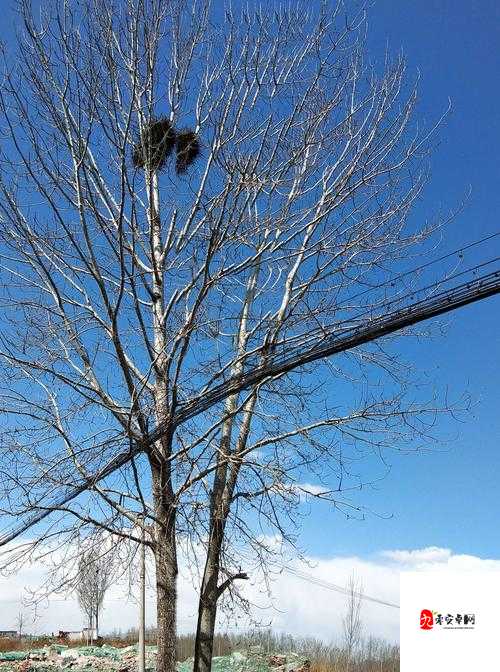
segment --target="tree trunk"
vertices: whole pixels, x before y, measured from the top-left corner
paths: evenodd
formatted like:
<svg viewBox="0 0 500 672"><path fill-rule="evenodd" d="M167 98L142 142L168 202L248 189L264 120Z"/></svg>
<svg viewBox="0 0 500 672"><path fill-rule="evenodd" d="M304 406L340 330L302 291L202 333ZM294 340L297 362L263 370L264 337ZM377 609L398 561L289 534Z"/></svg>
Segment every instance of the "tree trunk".
<svg viewBox="0 0 500 672"><path fill-rule="evenodd" d="M215 624L217 609L217 603L208 601L204 604L201 598L199 606L198 619L195 647L195 655L193 669L194 672L210 672L213 653L213 647Z"/></svg>
<svg viewBox="0 0 500 672"><path fill-rule="evenodd" d="M157 532L155 550L156 583L157 603L157 672L175 672L176 666L176 614L177 592L176 582L177 578L177 563L174 527L169 525L163 532Z"/></svg>
<svg viewBox="0 0 500 672"><path fill-rule="evenodd" d="M220 520L215 520L212 524L211 532L208 544L207 555L199 600L197 630L196 634L193 672L210 672L213 652L213 643L218 600L220 595L219 590L220 557L225 524Z"/></svg>
<svg viewBox="0 0 500 672"><path fill-rule="evenodd" d="M176 584L178 571L176 541L176 519L169 462L155 456L151 461L154 508L156 520L154 530L154 539L153 548L155 559L157 610L157 672L176 672L176 622L177 588ZM169 454L169 437L165 437L161 446L164 454Z"/></svg>
<svg viewBox="0 0 500 672"><path fill-rule="evenodd" d="M157 672L176 672L176 609L177 597L176 582L177 576L176 533L176 521L170 462L172 435L167 431L154 447L150 460L152 472L153 497L156 520L154 549L156 573L157 618ZM158 177L155 171L149 169L146 173L146 185L148 189L149 209L148 214L153 267L152 279L153 299L153 326L155 361L155 384L154 401L157 426L164 424L169 418L168 380L166 355L167 351L164 318L164 270L162 256L163 246Z"/></svg>
<svg viewBox="0 0 500 672"><path fill-rule="evenodd" d="M210 672L213 652L213 644L216 616L217 612L219 565L219 560L220 548L210 548L207 555L207 562L205 568L203 579L198 611L198 615L193 672Z"/></svg>

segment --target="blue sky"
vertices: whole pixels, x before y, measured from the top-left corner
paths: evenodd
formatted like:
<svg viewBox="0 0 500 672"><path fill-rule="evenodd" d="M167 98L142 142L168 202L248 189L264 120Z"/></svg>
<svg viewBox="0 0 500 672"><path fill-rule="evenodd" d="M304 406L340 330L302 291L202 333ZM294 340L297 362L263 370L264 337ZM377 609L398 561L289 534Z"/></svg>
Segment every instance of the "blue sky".
<svg viewBox="0 0 500 672"><path fill-rule="evenodd" d="M463 423L446 422L441 425L450 438L448 444L427 453L392 456L392 471L375 491L357 494L357 499L381 514L393 516L389 519L370 516L363 522L345 520L321 506L322 521L313 515L306 521L304 540L308 547L321 554L372 554L383 548L418 548L435 545L453 548L457 552L500 558L500 540L493 532L500 518L500 500L497 493L500 474L499 435L500 429L498 378L500 356L499 317L500 299L496 297L449 315L444 322L448 325L445 335L404 345L404 355L440 389L456 397L463 391L471 394L474 407ZM500 5L494 1L432 0L417 2L410 0L377 0L370 11L368 44L372 59L382 59L386 48L393 53L401 49L406 54L409 74L419 72L421 78L418 116L429 123L445 110L450 97L454 109L440 134L440 142L432 158L431 177L418 216L456 205L470 187L472 191L464 210L448 227L445 247L450 249L500 229L500 93L497 85L500 66ZM484 253L494 257L500 252L499 244L496 240Z"/></svg>
<svg viewBox="0 0 500 672"><path fill-rule="evenodd" d="M303 524L302 544L311 556L329 558L340 556L374 557L384 549L420 549L434 546L473 556L500 558L500 540L494 532L500 520L500 499L497 493L500 481L498 363L500 359L499 316L500 296L451 314L441 321L447 325L444 335L401 344L400 352L419 369L431 385L455 398L466 392L472 396L473 409L461 422L444 421L440 427L449 438L448 444L417 454L391 456L392 471L376 489L356 493L355 500L375 512L363 521L348 520L325 505L315 505ZM393 54L402 49L407 58L409 76L421 74L420 99L417 115L428 124L437 119L452 100L453 110L439 134L440 141L432 158L432 177L415 217L431 216L441 209L454 208L471 188L466 207L448 227L444 248L450 250L500 229L500 188L498 167L500 160L500 92L497 85L500 66L500 5L492 0L473 3L462 0L377 0L370 9L368 45L370 59L383 60L386 49ZM10 39L13 24L6 20L0 28L0 37ZM496 255L492 246L484 254Z"/></svg>
<svg viewBox="0 0 500 672"><path fill-rule="evenodd" d="M449 438L448 444L417 455L391 455L392 473L375 489L358 493L355 500L383 516L368 515L365 521L348 520L318 504L304 523L303 543L308 551L318 554L369 554L385 548L418 548L431 545L450 547L459 552L500 557L500 542L491 532L492 523L500 518L500 505L495 486L500 480L500 460L497 449L500 426L496 377L500 352L498 298L493 298L450 315L444 321L448 326L444 335L403 344L401 351L439 391L448 389L453 399L468 391L475 407L463 423L444 421L440 425ZM500 195L499 180L500 120L500 94L496 85L500 68L500 5L492 0L473 3L462 0L427 0L421 3L410 0L376 0L368 12L368 59L381 62L387 51L393 55L402 50L407 59L409 78L420 75L420 97L417 115L428 126L444 112L451 98L453 109L439 135L439 141L431 161L431 179L415 217L432 217L437 211L455 208L471 188L465 209L448 227L443 249L450 250L499 229ZM11 42L15 23L6 20L0 29L0 37Z"/></svg>

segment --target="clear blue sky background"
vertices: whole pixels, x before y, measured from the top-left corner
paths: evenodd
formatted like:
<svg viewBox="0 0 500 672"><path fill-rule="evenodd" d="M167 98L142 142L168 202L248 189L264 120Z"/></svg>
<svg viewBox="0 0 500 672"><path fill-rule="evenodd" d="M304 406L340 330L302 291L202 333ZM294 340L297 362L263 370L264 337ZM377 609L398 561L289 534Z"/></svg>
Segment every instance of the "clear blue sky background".
<svg viewBox="0 0 500 672"><path fill-rule="evenodd" d="M359 492L355 500L390 518L369 515L365 521L345 520L339 513L332 513L323 505L314 505L313 515L304 520L303 544L309 553L327 556L342 554L368 555L387 548L419 548L432 545L452 548L455 552L500 558L500 538L497 532L500 520L500 456L499 452L500 416L498 385L500 352L499 326L500 300L499 296L453 314L446 321L450 324L444 336L404 345L404 355L429 376L440 390L448 388L454 397L469 391L476 406L463 425L446 421L443 425L451 439L446 448L418 454L392 456L392 471L376 490ZM464 211L453 221L448 230L446 246L449 250L500 229L500 86L500 4L494 0L377 0L370 9L368 46L370 59L382 61L387 48L392 54L402 50L407 56L409 76L421 74L421 97L417 114L428 123L438 118L452 99L453 111L440 135L440 143L432 159L432 178L417 216L430 216L440 209L455 206L471 186L473 192ZM1 39L12 40L13 23L7 19L0 28ZM493 255L500 247L498 240L487 250Z"/></svg>
<svg viewBox="0 0 500 672"><path fill-rule="evenodd" d="M418 548L433 545L452 548L455 552L500 558L500 537L497 533L500 516L500 364L500 298L496 297L452 314L447 319L449 326L445 336L405 345L405 355L430 376L441 390L448 388L453 395L468 390L476 405L464 424L448 422L442 424L451 439L444 451L392 457L392 471L374 492L359 494L357 499L381 513L392 515L389 520L370 516L364 522L347 521L320 508L324 520L312 516L306 523L305 544L320 554L370 554L385 548ZM371 58L382 59L386 48L392 53L402 49L407 58L409 74L418 70L421 76L419 115L429 122L445 109L451 97L453 111L440 135L441 142L432 159L432 177L424 198L422 213L431 215L435 208L455 205L470 185L472 193L464 212L454 220L448 230L446 247L450 249L500 229L500 4L494 0L423 0L376 0L370 10L368 43ZM488 250L492 257L500 254L498 238Z"/></svg>

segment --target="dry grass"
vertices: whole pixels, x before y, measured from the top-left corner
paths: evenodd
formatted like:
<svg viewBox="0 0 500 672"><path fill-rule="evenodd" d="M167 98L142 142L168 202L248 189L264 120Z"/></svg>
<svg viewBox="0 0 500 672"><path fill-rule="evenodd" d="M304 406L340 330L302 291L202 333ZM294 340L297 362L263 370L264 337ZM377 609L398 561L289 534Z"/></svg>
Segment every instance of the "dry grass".
<svg viewBox="0 0 500 672"><path fill-rule="evenodd" d="M23 641L18 639L6 638L0 638L0 652L18 650L24 649L24 648L27 643Z"/></svg>
<svg viewBox="0 0 500 672"><path fill-rule="evenodd" d="M332 672L332 664L325 661L314 661L311 665L311 672Z"/></svg>
<svg viewBox="0 0 500 672"><path fill-rule="evenodd" d="M22 650L29 650L36 649L55 642L56 640L50 637L41 637L39 638L28 639L10 638L0 638L0 652Z"/></svg>
<svg viewBox="0 0 500 672"><path fill-rule="evenodd" d="M124 638L122 637L103 637L99 644L106 644L112 646L116 648L124 648L136 643L137 643L137 637ZM157 643L156 638L146 636L146 645L156 645Z"/></svg>

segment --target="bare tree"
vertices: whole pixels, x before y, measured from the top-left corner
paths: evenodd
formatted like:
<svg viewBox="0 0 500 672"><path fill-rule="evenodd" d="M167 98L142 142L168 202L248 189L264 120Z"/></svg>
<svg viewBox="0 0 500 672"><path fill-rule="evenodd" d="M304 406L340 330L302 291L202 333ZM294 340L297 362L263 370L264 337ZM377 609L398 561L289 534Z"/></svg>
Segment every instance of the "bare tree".
<svg viewBox="0 0 500 672"><path fill-rule="evenodd" d="M99 615L105 595L112 582L113 574L113 560L112 553L99 554L98 550L93 547L81 554L78 565L78 571L75 588L79 603L88 620L88 624L91 640L94 636L99 637Z"/></svg>
<svg viewBox="0 0 500 672"><path fill-rule="evenodd" d="M358 348L329 362L305 366L309 349L349 327L376 319L413 290L417 277L400 276L409 259L429 252L430 225L419 226L408 216L424 185L430 133L413 123L417 92L400 57L374 68L363 58L364 15L346 16L341 2L269 8L247 6L238 14L204 0L164 2L159 0L47 2L35 18L28 0L20 0L22 35L14 59L5 54L0 100L0 253L3 318L0 342L3 382L0 403L3 414L0 506L6 520L23 521L15 535L37 521L37 535L17 547L18 562L56 548L74 549L97 527L128 549L137 547L143 528L156 563L158 670L175 670L176 582L180 541L202 565L195 665L197 672L210 669L218 602L238 598L237 580L266 568L278 550L267 538L273 534L292 547L304 501L317 496L349 514L361 512L347 493L384 473L384 451L426 436L442 406L410 393L411 372L391 348L390 340ZM290 371L266 375L266 367L288 352L303 353ZM254 384L240 385L244 375L260 370Z"/></svg>
<svg viewBox="0 0 500 672"><path fill-rule="evenodd" d="M19 611L17 616L16 619L16 626L18 634L19 639L21 639L23 635L25 622L25 617L23 611Z"/></svg>
<svg viewBox="0 0 500 672"><path fill-rule="evenodd" d="M346 660L346 668L347 672L351 669L353 655L361 641L362 630L361 611L361 606L363 595L363 590L361 582L357 579L355 575L351 575L347 583L346 588L348 594L347 599L346 612L342 620L344 649Z"/></svg>

